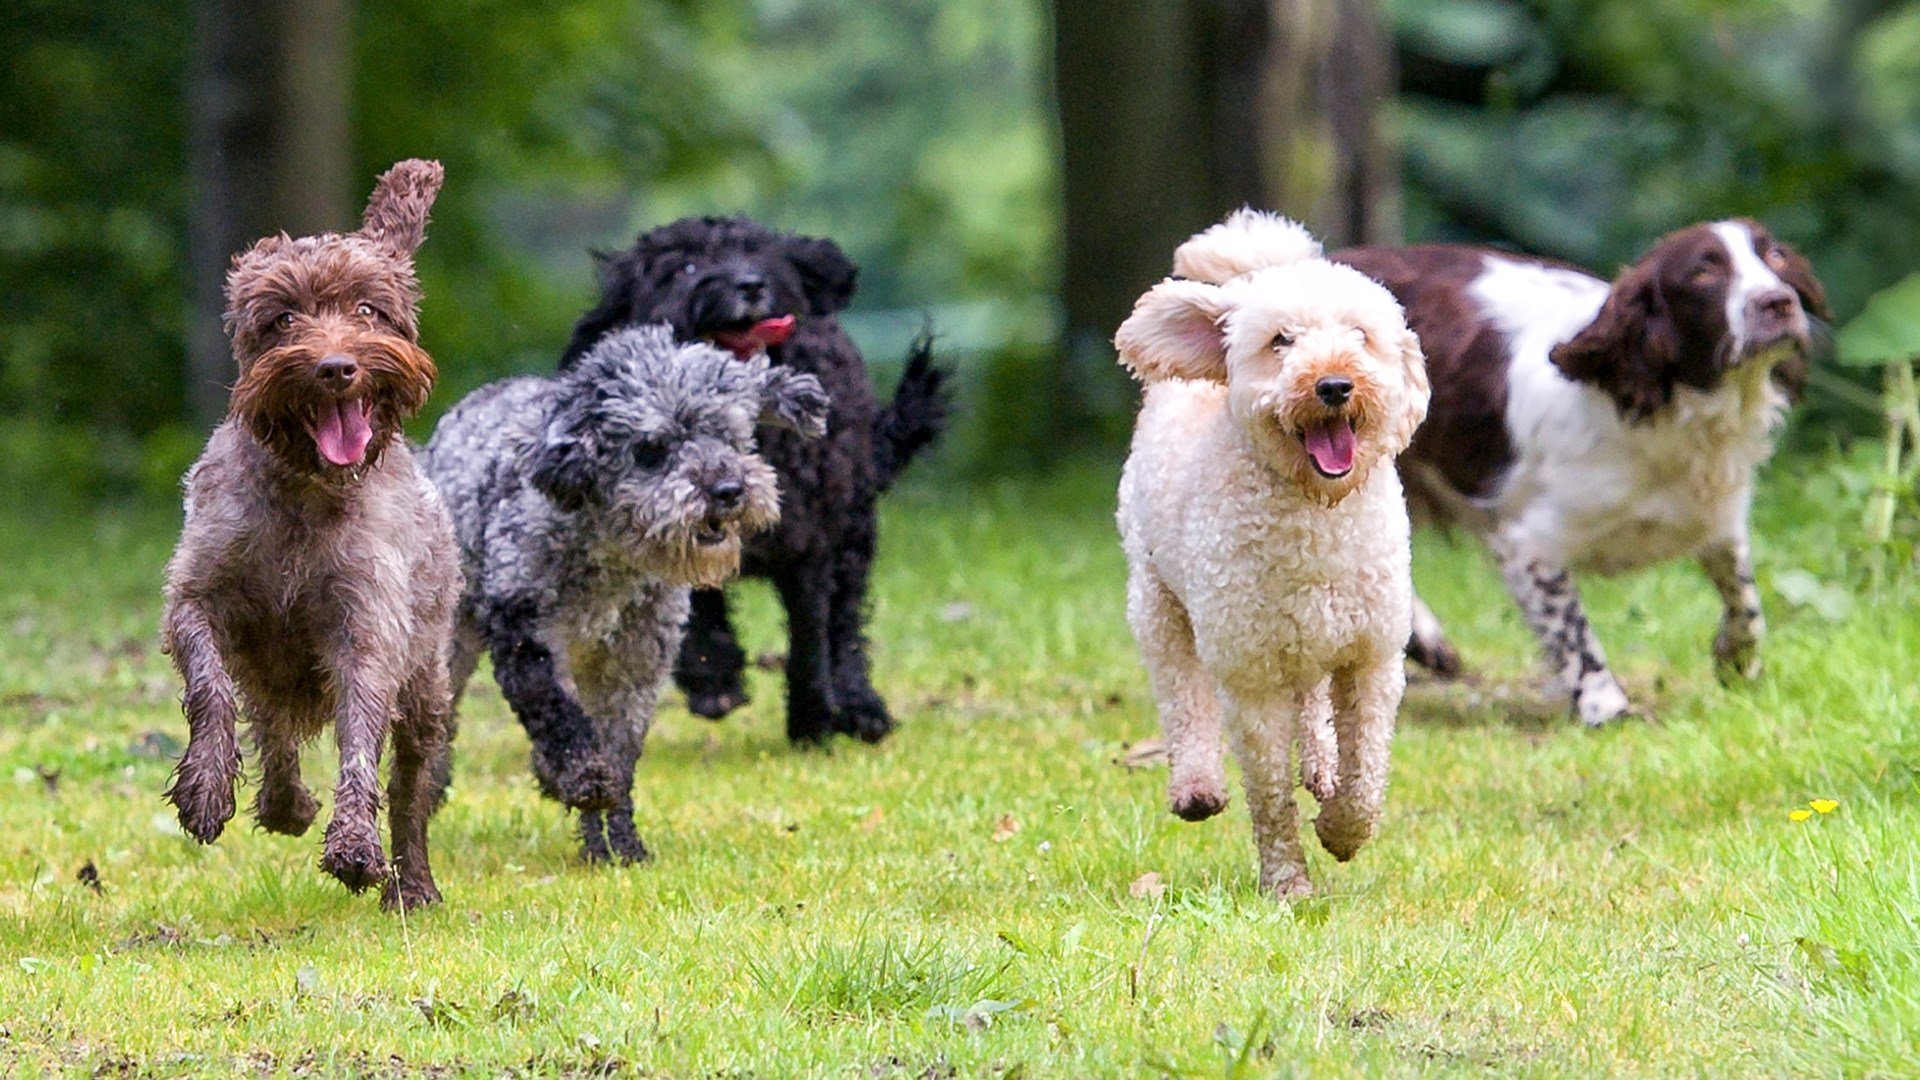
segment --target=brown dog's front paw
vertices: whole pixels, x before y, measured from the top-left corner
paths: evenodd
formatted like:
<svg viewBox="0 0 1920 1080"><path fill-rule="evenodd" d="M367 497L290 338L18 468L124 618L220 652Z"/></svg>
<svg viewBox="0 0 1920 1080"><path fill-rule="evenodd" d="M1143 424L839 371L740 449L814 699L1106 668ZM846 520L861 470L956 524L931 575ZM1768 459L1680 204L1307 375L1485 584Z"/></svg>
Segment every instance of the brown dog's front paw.
<svg viewBox="0 0 1920 1080"><path fill-rule="evenodd" d="M217 770L193 766L183 762L164 796L175 805L180 823L186 833L201 844L210 844L218 838L236 810L233 777L217 775Z"/></svg>
<svg viewBox="0 0 1920 1080"><path fill-rule="evenodd" d="M388 865L383 851L377 842L367 837L356 837L338 833L329 828L320 865L324 872L336 878L352 892L357 894L385 880L388 875Z"/></svg>

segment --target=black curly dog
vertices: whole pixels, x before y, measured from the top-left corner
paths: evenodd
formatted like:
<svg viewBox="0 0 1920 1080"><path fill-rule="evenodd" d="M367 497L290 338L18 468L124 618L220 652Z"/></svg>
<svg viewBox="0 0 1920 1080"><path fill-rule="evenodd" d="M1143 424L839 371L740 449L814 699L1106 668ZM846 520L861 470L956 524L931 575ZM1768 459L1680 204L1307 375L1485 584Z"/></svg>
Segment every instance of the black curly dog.
<svg viewBox="0 0 1920 1080"><path fill-rule="evenodd" d="M620 326L664 322L683 340L706 339L744 358L765 350L774 363L816 375L831 399L826 438L810 442L783 431L762 431L760 452L778 473L782 495L780 525L747 544L742 573L772 580L788 615L787 734L795 742L818 742L837 732L877 743L895 726L885 703L871 684L864 629L868 580L876 548L876 502L913 456L939 436L948 418L947 372L931 364L929 340L916 342L890 405L878 407L862 356L834 318L854 294L857 268L833 241L778 233L749 218L687 218L640 235L628 251L601 255L602 299L577 324L560 366L569 368L601 337ZM674 676L694 713L716 720L747 701L742 674L745 657L729 620L723 591L697 590Z"/></svg>

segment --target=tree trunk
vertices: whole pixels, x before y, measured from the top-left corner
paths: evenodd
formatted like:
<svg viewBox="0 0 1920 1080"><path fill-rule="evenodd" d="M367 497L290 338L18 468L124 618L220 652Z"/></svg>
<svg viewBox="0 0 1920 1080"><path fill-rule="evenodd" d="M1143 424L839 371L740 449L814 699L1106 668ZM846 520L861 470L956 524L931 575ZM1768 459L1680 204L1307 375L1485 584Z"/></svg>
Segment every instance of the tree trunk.
<svg viewBox="0 0 1920 1080"><path fill-rule="evenodd" d="M282 230L296 234L351 226L350 66L351 0L198 0L189 98L191 206L189 237L190 292L188 402L198 423L211 426L226 412L226 392L237 373L221 322L224 282L231 257L259 237Z"/></svg>
<svg viewBox="0 0 1920 1080"><path fill-rule="evenodd" d="M1371 0L1055 0L1054 62L1061 133L1064 244L1061 291L1065 339L1053 397L1056 419L1068 437L1099 431L1130 415L1131 395L1115 371L1110 337L1139 294L1167 273L1176 244L1242 204L1279 210L1306 222L1329 245L1399 239L1397 163L1379 132L1379 112L1393 90L1393 61Z"/></svg>

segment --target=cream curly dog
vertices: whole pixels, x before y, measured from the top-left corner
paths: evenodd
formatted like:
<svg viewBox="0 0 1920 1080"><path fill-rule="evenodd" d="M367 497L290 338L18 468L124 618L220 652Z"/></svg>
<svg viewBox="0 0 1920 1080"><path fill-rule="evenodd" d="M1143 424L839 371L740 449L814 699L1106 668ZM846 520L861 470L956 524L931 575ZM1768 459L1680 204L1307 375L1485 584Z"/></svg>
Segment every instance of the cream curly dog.
<svg viewBox="0 0 1920 1080"><path fill-rule="evenodd" d="M1302 743L1302 775L1322 806L1314 827L1323 847L1344 862L1373 834L1383 806L1390 740L1404 685L1402 658L1412 612L1408 518L1394 460L1425 415L1430 393L1420 346L1392 295L1361 274L1319 258L1319 246L1298 225L1274 216L1244 210L1180 247L1175 274L1142 297L1115 337L1121 360L1146 387L1119 493L1118 521L1130 567L1129 618L1152 681L1172 762L1169 796L1172 812L1195 822L1219 813L1227 802L1222 730L1241 765L1259 855L1261 888L1284 900L1311 894L1294 802L1293 746Z"/></svg>

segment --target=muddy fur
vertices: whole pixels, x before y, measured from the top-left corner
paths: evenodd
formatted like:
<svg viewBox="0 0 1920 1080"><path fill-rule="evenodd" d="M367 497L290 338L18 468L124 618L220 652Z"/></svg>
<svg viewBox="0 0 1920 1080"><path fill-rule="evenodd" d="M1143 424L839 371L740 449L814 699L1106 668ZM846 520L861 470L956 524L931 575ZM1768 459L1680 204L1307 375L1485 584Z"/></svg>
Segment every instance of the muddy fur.
<svg viewBox="0 0 1920 1080"><path fill-rule="evenodd" d="M671 326L679 340L723 340L762 319L792 315L798 324L791 337L764 350L776 366L817 375L832 401L826 438L813 443L779 431L761 439L761 452L778 473L783 506L781 525L746 545L743 573L772 580L788 615L787 733L795 742L817 742L839 732L876 742L893 730L893 717L871 682L864 628L868 580L877 545L876 501L911 459L942 432L948 412L945 372L931 363L929 342L917 343L890 404L876 404L863 357L833 317L853 298L857 270L832 241L779 233L747 218L687 218L640 235L629 249L604 259L600 302L579 320L561 366L568 370L601 337L619 326L658 322ZM716 719L747 702L742 675L745 660L720 589L694 592L692 616L675 672L692 712Z"/></svg>
<svg viewBox="0 0 1920 1080"><path fill-rule="evenodd" d="M743 538L770 527L780 518L775 472L754 450L756 426L776 425L801 438L819 438L829 404L817 379L758 360L743 362L705 344L679 345L664 326L612 333L556 378L511 378L477 389L443 417L426 452L426 467L452 509L468 585L460 605L452 668L455 691L464 686L483 651L490 652L496 681L533 742L532 769L543 793L579 811L584 857L638 863L649 856L633 821L632 777L659 691L679 647L691 586L716 587L737 573Z"/></svg>
<svg viewBox="0 0 1920 1080"><path fill-rule="evenodd" d="M459 574L451 521L438 494L416 466L398 426L424 404L435 379L434 364L417 343L418 286L411 261L443 174L438 163L405 160L381 177L357 233L264 239L236 258L227 282L227 322L240 372L229 413L186 478L186 526L167 571L163 636L181 678L190 738L167 791L188 834L204 844L216 840L233 814L241 757L235 722L244 715L261 775L253 813L262 829L304 835L318 809L299 772L298 748L332 723L341 763L320 866L355 892L381 883L386 906L414 907L440 899L428 861L427 824L444 782L445 753L453 733L447 663ZM377 832L379 758L390 735L394 753L388 787L392 863ZM323 442L324 416L346 416L345 409L363 418L359 425L336 420L331 443ZM321 448L327 444L353 459L336 465Z"/></svg>

